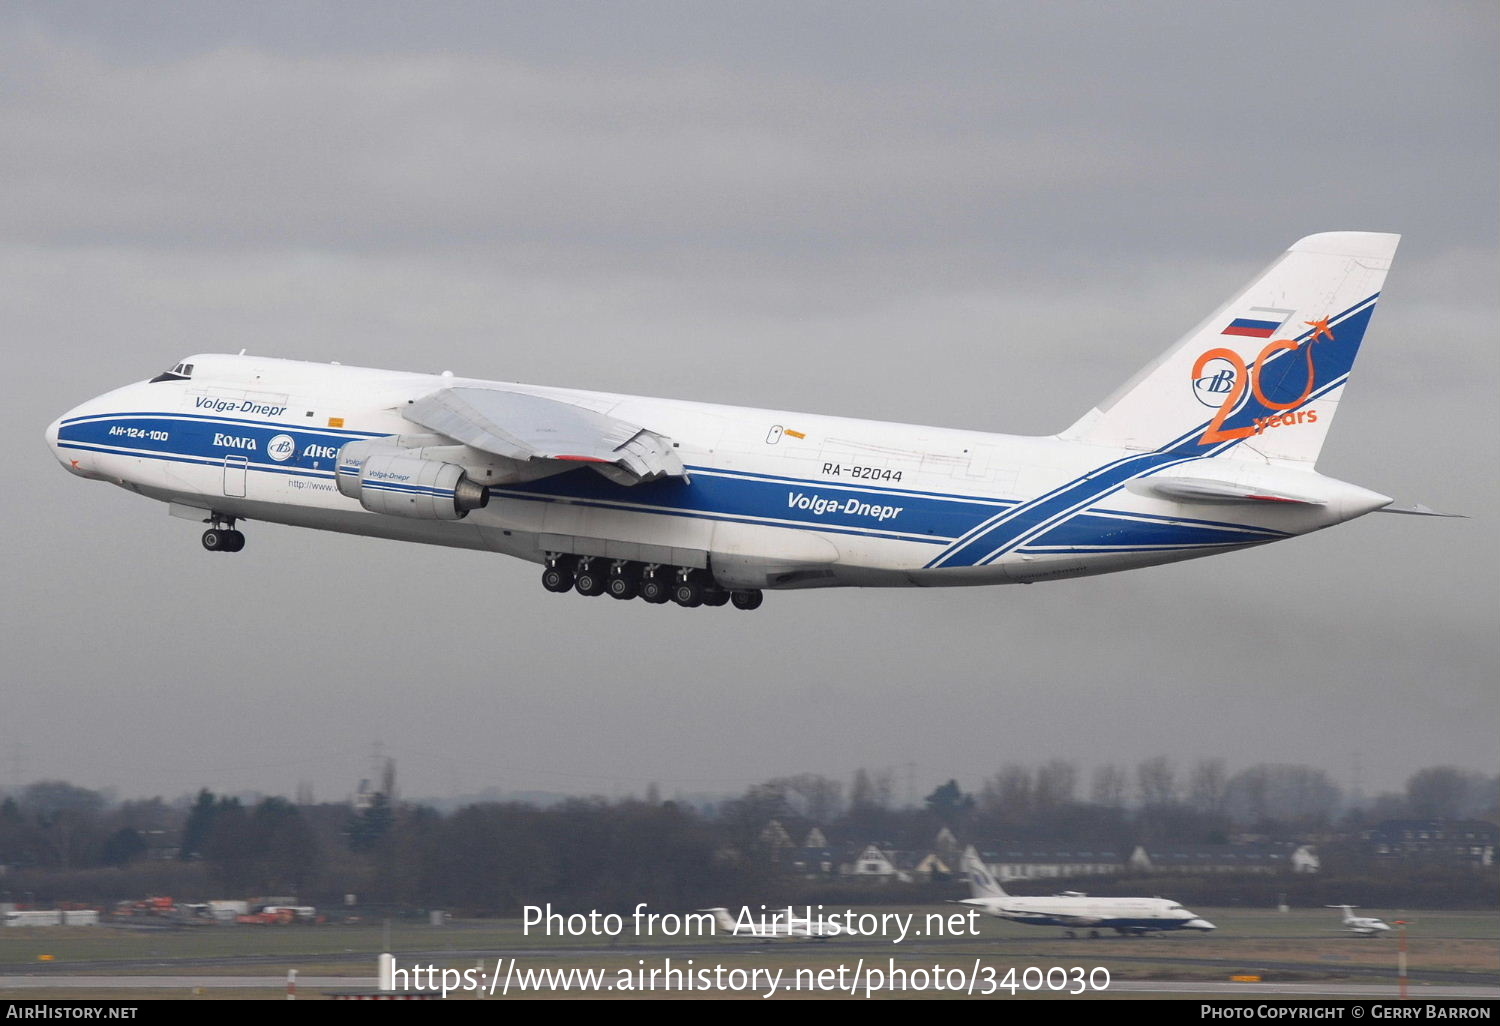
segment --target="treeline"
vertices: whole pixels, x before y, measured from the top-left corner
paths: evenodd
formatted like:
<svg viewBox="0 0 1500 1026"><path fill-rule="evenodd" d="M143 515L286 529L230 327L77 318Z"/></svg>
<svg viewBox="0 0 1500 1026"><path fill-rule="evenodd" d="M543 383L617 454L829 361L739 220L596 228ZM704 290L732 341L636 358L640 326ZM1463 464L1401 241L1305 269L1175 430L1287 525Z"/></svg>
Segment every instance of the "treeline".
<svg viewBox="0 0 1500 1026"><path fill-rule="evenodd" d="M893 773L858 770L847 792L839 781L811 774L777 778L750 789L744 796L721 807L722 819L741 841L773 817L797 834L806 826L832 827L840 836L859 837L909 850L930 843L932 831L946 824L957 836L1004 843L1221 844L1245 834L1286 841L1353 833L1389 819L1500 818L1500 776L1491 777L1449 766L1426 767L1410 776L1403 791L1364 800L1349 797L1323 770L1303 765L1261 764L1231 774L1222 759L1203 759L1183 769L1166 757L1153 757L1128 768L1112 764L1099 766L1085 779L1074 762L1058 759L1035 765L1008 763L967 792L953 779L931 791L919 807L898 807L893 798Z"/></svg>
<svg viewBox="0 0 1500 1026"><path fill-rule="evenodd" d="M0 878L0 900L44 904L66 901L100 903L166 893L180 900L277 896L337 909L351 893L362 908L442 908L480 915L512 913L524 904L553 903L561 907L595 907L629 911L640 900L665 908L684 908L754 900L776 881L777 867L727 850L718 822L671 802L575 800L544 808L518 803L481 803L444 814L418 804L393 807L381 800L354 814L347 805L295 805L277 796L249 805L204 791L198 795L183 820L183 846L167 858L144 858L103 866L80 849L69 863L39 839L57 828L58 818L29 819L22 801L10 803L10 830L0 832L0 855L8 869ZM55 857L27 866L14 861L18 851L42 851Z"/></svg>
<svg viewBox="0 0 1500 1026"><path fill-rule="evenodd" d="M806 880L793 867L802 843L825 838L836 862L849 861L863 844L920 855L932 850L943 828L965 845L1089 842L1127 853L1134 845L1220 843L1246 835L1316 843L1324 866L1315 879L1245 884L1258 902L1265 887L1316 888L1329 881L1365 879L1370 897L1333 897L1390 907L1395 887L1428 893L1427 906L1473 875L1434 878L1435 867L1381 864L1361 852L1357 832L1386 818L1500 818L1500 780L1450 767L1430 767L1411 776L1404 790L1353 808L1323 771L1301 766L1260 765L1231 775L1214 759L1180 770L1167 759L1150 759L1130 770L1101 766L1085 781L1067 761L1005 766L970 792L951 780L933 789L919 805L897 805L891 773L860 770L848 785L812 773L773 779L708 808L662 800L653 787L641 800L576 799L546 807L510 802L475 803L446 813L416 803L392 803L380 794L357 812L347 804L298 804L278 796L251 800L202 791L188 800L110 802L98 792L55 781L38 782L0 800L0 902L109 901L165 892L184 900L287 895L324 906L339 906L350 893L362 904L506 914L526 904L627 909L639 900L670 909L767 900L854 900L856 881ZM1174 877L1173 895L1189 901L1192 884ZM951 883L895 889L931 896ZM1110 882L1091 878L1088 889L1102 894ZM1204 885L1223 890L1217 877Z"/></svg>

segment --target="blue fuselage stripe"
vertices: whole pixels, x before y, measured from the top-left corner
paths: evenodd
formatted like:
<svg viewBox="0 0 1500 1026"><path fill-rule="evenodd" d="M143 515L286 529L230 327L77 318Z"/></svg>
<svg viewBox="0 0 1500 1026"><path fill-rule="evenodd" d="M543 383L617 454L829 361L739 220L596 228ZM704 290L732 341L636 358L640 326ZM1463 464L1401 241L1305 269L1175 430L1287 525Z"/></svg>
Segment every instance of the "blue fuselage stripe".
<svg viewBox="0 0 1500 1026"><path fill-rule="evenodd" d="M671 478L629 486L618 485L584 468L526 484L489 488L494 497L518 501L561 502L599 509L750 524L955 548L962 557L942 559L945 565L968 565L995 551L998 525L1019 545L1034 542L1040 551L1148 551L1255 544L1286 536L1284 532L1232 523L1097 509L1075 516L1100 495L1142 472L1137 464L1183 460L1182 453L1131 454L1026 503L1006 498L801 478L712 467L691 467L689 479ZM68 419L58 427L60 448L213 467L240 465L251 472L333 479L341 446L376 433L304 427L273 422L159 412L88 416ZM452 497L451 489L387 481L365 481L363 486L387 492Z"/></svg>

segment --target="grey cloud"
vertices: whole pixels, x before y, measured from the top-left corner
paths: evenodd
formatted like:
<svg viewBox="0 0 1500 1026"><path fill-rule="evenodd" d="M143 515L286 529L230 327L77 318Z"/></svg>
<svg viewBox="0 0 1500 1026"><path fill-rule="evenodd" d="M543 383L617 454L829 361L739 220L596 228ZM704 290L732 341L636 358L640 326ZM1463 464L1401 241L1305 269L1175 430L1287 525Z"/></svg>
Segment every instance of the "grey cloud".
<svg viewBox="0 0 1500 1026"><path fill-rule="evenodd" d="M1157 754L1318 763L1338 773L1361 750L1369 787L1393 787L1421 764L1493 762L1496 577L1483 519L1499 500L1487 452L1496 364L1496 13L1492 5L1121 5L454 5L437 7L313 5L9 4L1 28L0 314L7 343L3 573L6 716L0 749L24 742L29 771L124 790L347 788L376 737L401 758L409 793L498 786L729 789L778 772L917 763L925 773L974 781L1010 759L1133 760ZM235 350L1023 433L1063 428L1302 233L1340 228L1402 231L1407 235L1320 469L1413 500L1480 515L1470 523L1371 517L1337 531L1247 553L1083 582L979 591L786 595L741 619L543 596L528 564L259 525L240 561L206 561L190 527L137 497L62 475L39 443L44 424L77 401L201 351Z"/></svg>

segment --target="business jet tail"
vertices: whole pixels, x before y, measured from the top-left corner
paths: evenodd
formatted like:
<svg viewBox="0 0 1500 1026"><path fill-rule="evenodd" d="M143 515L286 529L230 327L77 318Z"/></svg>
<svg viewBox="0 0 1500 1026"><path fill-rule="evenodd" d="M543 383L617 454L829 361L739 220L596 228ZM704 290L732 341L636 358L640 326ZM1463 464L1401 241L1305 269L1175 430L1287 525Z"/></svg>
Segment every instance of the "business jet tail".
<svg viewBox="0 0 1500 1026"><path fill-rule="evenodd" d="M715 907L697 910L698 911L711 914L716 922L718 929L731 936L736 932L736 921L729 913L728 909L724 907Z"/></svg>
<svg viewBox="0 0 1500 1026"><path fill-rule="evenodd" d="M1399 235L1357 232L1314 234L1298 241L1237 294L1060 436L1067 440L1148 451L1167 451L1313 466L1323 444L1399 241Z"/></svg>

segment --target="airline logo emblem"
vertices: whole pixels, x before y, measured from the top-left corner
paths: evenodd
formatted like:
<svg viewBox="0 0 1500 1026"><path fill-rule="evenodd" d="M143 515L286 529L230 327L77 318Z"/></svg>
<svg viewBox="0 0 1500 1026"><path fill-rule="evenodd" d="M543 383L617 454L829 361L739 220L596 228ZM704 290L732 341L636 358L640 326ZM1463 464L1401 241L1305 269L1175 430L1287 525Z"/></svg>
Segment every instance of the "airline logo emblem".
<svg viewBox="0 0 1500 1026"><path fill-rule="evenodd" d="M286 434L277 434L270 439L266 448L267 455L276 462L284 462L290 459L296 452L296 442L292 437Z"/></svg>
<svg viewBox="0 0 1500 1026"><path fill-rule="evenodd" d="M1203 366L1201 376L1195 377L1193 382L1194 396L1205 406L1215 409L1220 408L1235 389L1237 370L1236 365L1230 361L1222 358L1216 358L1207 362Z"/></svg>
<svg viewBox="0 0 1500 1026"><path fill-rule="evenodd" d="M1252 307L1242 316L1234 318L1221 332L1222 335L1270 339L1292 315L1295 311L1279 309Z"/></svg>

